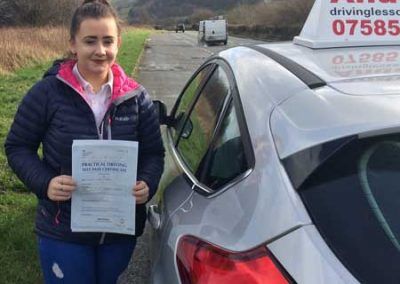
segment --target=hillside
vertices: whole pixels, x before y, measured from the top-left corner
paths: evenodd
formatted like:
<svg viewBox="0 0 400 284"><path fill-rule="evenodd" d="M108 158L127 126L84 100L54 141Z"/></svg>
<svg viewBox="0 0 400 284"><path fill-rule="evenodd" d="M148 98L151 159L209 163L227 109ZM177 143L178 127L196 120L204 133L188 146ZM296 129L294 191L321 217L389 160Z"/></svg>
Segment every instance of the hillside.
<svg viewBox="0 0 400 284"><path fill-rule="evenodd" d="M109 1L111 2L113 6L118 12L119 16L123 19L127 19L130 9L139 1L137 0L113 0Z"/></svg>
<svg viewBox="0 0 400 284"><path fill-rule="evenodd" d="M182 0L112 0L113 4L123 18L127 19L131 23L141 23L145 22L150 23L154 23L163 22L168 19L187 18L200 11L209 11L210 13L221 14L230 9L240 4L251 4L264 1L262 0Z"/></svg>

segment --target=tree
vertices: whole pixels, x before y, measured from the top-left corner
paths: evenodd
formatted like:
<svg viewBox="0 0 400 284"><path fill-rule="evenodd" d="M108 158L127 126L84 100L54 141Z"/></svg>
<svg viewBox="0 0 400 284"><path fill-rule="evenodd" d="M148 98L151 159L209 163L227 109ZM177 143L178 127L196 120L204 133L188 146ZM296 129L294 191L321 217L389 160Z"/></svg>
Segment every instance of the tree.
<svg viewBox="0 0 400 284"><path fill-rule="evenodd" d="M128 23L131 24L151 24L153 23L153 19L150 15L148 11L148 10L143 7L141 8L134 8L129 10L128 17Z"/></svg>
<svg viewBox="0 0 400 284"><path fill-rule="evenodd" d="M298 25L302 26L304 23L315 0L275 0L270 3L271 10L272 8L274 12L270 16L270 20L273 21L275 25L279 25L284 22L287 25Z"/></svg>
<svg viewBox="0 0 400 284"><path fill-rule="evenodd" d="M238 5L227 14L228 22L232 24L238 24L250 26L255 25L274 26L278 27L283 25L286 26L301 26L303 25L314 2L314 0L273 0L251 5Z"/></svg>
<svg viewBox="0 0 400 284"><path fill-rule="evenodd" d="M11 1L4 0L0 0L0 26L6 26L13 25L15 21L16 11L16 9L15 2Z"/></svg>
<svg viewBox="0 0 400 284"><path fill-rule="evenodd" d="M198 24L200 20L206 20L211 18L215 16L215 13L209 9L202 8L204 9L197 9L189 18L190 23L194 24Z"/></svg>
<svg viewBox="0 0 400 284"><path fill-rule="evenodd" d="M81 1L78 0L0 0L0 25L36 26L53 25L65 25L69 24L72 14Z"/></svg>

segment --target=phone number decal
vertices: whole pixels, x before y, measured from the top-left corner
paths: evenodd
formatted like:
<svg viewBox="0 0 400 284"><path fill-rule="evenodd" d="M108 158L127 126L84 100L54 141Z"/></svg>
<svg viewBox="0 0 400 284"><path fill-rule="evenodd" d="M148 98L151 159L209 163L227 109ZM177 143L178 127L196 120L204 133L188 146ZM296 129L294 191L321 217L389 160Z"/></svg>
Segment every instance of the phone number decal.
<svg viewBox="0 0 400 284"><path fill-rule="evenodd" d="M332 22L332 30L335 35L340 36L355 36L358 32L362 35L367 36L373 35L380 36L396 36L400 35L400 25L399 20L393 20L395 19L385 21L383 20L374 20L376 21L368 20L358 20L346 19L348 20L337 19Z"/></svg>
<svg viewBox="0 0 400 284"><path fill-rule="evenodd" d="M337 55L332 58L332 64L336 65L349 64L382 63L388 63L397 62L399 59L399 53L395 51L390 51L392 52L383 53L385 52L368 53L354 54L349 54Z"/></svg>

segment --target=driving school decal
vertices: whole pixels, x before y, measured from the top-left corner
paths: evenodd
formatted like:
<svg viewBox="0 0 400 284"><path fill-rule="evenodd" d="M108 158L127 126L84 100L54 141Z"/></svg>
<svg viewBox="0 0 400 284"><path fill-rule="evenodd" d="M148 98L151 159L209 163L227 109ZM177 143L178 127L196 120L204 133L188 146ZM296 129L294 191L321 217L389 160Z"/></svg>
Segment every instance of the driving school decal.
<svg viewBox="0 0 400 284"><path fill-rule="evenodd" d="M380 36L384 36L389 35L394 37L400 35L400 27L399 23L400 9L390 8L390 4L397 4L396 0L365 1L347 0L348 1L331 0L331 4L335 4L330 11L331 15L338 18L332 21L332 30L335 35L342 35L355 36L356 32L362 35L367 36L373 35ZM351 7L340 5L340 2L353 3L356 4ZM380 3L385 4L384 7L377 7L376 3ZM369 7L364 4L367 3L376 4ZM375 20L371 20L371 18L376 18ZM393 17L391 20L388 16Z"/></svg>
<svg viewBox="0 0 400 284"><path fill-rule="evenodd" d="M294 42L300 44L315 48L321 47L354 46L374 45L383 44L396 45L400 44L399 38L400 34L400 0L316 0L308 18L299 37L295 38Z"/></svg>

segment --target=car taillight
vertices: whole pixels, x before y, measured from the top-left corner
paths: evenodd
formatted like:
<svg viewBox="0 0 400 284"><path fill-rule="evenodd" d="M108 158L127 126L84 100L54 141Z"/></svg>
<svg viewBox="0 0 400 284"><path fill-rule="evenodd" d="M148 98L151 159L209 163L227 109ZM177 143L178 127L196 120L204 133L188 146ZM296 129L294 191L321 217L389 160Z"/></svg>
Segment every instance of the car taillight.
<svg viewBox="0 0 400 284"><path fill-rule="evenodd" d="M177 263L182 284L271 284L291 283L279 269L271 254L264 245L250 251L242 252L228 252L190 236L185 236L179 242L177 250Z"/></svg>

